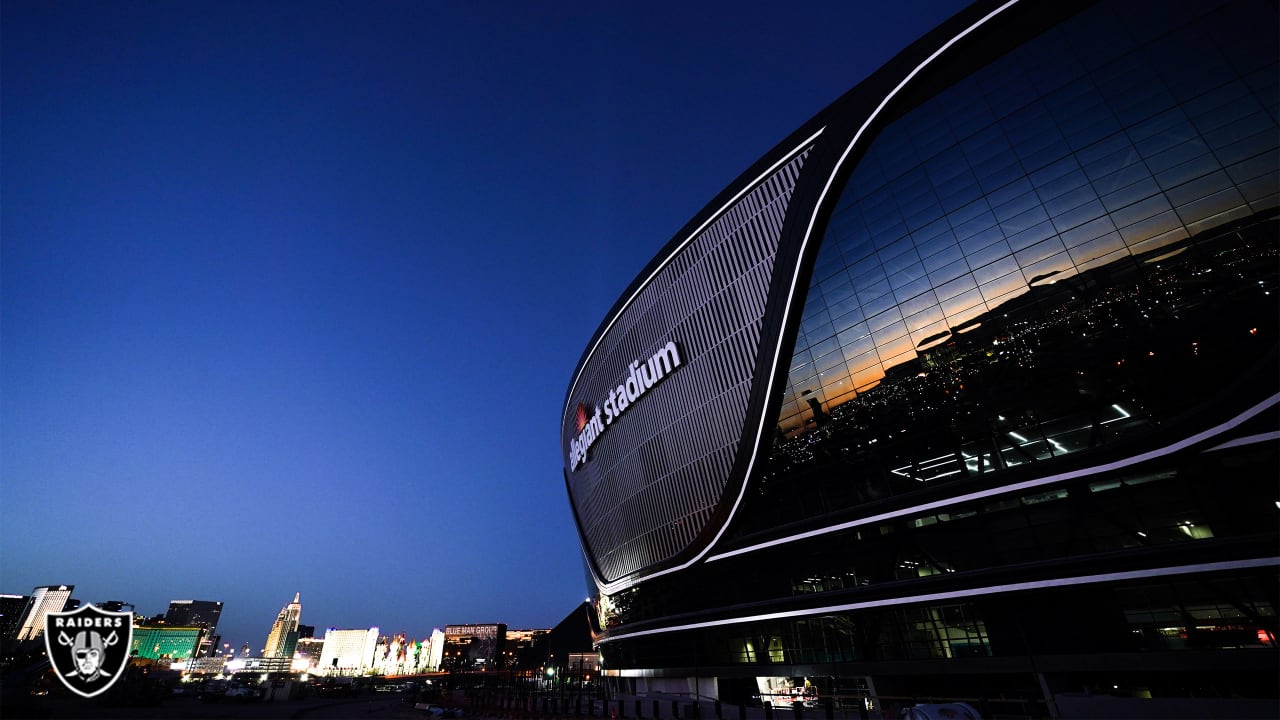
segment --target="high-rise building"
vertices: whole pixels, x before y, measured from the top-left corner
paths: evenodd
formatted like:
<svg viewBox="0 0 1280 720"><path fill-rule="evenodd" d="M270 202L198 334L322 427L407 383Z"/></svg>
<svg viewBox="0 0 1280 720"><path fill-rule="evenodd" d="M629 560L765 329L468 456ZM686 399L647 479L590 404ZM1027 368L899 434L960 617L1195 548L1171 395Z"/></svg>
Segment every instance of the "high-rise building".
<svg viewBox="0 0 1280 720"><path fill-rule="evenodd" d="M220 637L215 631L224 604L220 601L194 600L171 600L165 616L165 624L172 626L199 627L205 630L201 637L200 645L196 653L196 657L206 657L216 652Z"/></svg>
<svg viewBox="0 0 1280 720"><path fill-rule="evenodd" d="M1047 2L981 0L910 46L767 153L689 222L627 288L587 345L566 395L561 433L565 480L592 581L594 640L617 693L764 703L773 709L891 716L917 696L974 700L983 716L1258 716L1275 714L1280 663L1277 647L1280 437L1280 227L1280 5L1252 0Z"/></svg>
<svg viewBox="0 0 1280 720"><path fill-rule="evenodd" d="M207 631L203 627L189 626L172 626L167 624L158 626L144 625L137 625L133 627L130 652L130 656L155 660L178 661L189 661L197 657L201 641Z"/></svg>
<svg viewBox="0 0 1280 720"><path fill-rule="evenodd" d="M74 589L74 585L60 585L58 586L42 586L34 588L25 606L17 635L17 640L29 640L39 638L45 629L45 617L48 612L62 612L67 606L71 598L71 593Z"/></svg>
<svg viewBox="0 0 1280 720"><path fill-rule="evenodd" d="M179 626L200 627L211 631L216 629L223 606L222 601L192 600L171 600L164 618L167 625Z"/></svg>
<svg viewBox="0 0 1280 720"><path fill-rule="evenodd" d="M296 644L298 627L302 608L300 601L300 593L296 593L294 599L283 607L274 623L266 641L262 657L273 658L288 658L292 657Z"/></svg>
<svg viewBox="0 0 1280 720"><path fill-rule="evenodd" d="M0 594L0 639L9 639L16 638L25 609L30 596L7 594Z"/></svg>
<svg viewBox="0 0 1280 720"><path fill-rule="evenodd" d="M379 636L379 628L373 627L368 629L358 629L342 630L330 628L326 631L317 672L340 676L360 675L372 667Z"/></svg>

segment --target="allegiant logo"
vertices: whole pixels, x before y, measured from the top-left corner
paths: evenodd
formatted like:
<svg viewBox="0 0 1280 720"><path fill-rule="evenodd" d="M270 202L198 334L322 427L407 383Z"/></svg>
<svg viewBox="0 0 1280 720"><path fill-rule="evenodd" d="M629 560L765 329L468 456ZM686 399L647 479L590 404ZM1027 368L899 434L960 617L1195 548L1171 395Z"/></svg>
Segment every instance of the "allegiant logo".
<svg viewBox="0 0 1280 720"><path fill-rule="evenodd" d="M617 386L610 390L607 400L596 407L594 413L589 412L588 406L579 403L577 409L577 419L578 437L571 439L570 456L572 471L588 460L590 448L611 424L658 382L682 365L682 361L677 343L670 341L646 361L638 359L629 364L629 374Z"/></svg>

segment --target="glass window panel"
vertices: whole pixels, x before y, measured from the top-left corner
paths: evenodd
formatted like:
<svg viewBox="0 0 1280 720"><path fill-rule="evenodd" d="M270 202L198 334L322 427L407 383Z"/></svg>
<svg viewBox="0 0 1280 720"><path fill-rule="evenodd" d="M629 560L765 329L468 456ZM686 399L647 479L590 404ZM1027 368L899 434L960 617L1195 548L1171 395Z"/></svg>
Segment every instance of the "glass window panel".
<svg viewBox="0 0 1280 720"><path fill-rule="evenodd" d="M1280 171L1273 171L1268 174L1239 184L1238 188L1242 195L1251 205L1256 212L1270 207L1274 204L1266 199L1273 198L1280 189Z"/></svg>
<svg viewBox="0 0 1280 720"><path fill-rule="evenodd" d="M1042 190L1046 184L1080 170L1078 160L1073 156L1066 157L1028 174L1028 178L1037 190ZM1077 184L1083 184L1083 179Z"/></svg>
<svg viewBox="0 0 1280 720"><path fill-rule="evenodd" d="M942 305L943 310L952 326L960 324L956 318L966 311L983 305L982 297L978 289L975 287L970 290L945 300Z"/></svg>
<svg viewBox="0 0 1280 720"><path fill-rule="evenodd" d="M878 368L880 364L879 356L874 349L874 345L868 337L867 345L872 348L868 351L852 357L848 361L847 366L851 374L855 376L859 373L871 368Z"/></svg>
<svg viewBox="0 0 1280 720"><path fill-rule="evenodd" d="M1194 132L1181 106L1168 109L1130 127L1126 131L1132 143L1140 150L1150 145L1152 153L1161 151L1185 139ZM1158 139L1172 131L1177 139L1172 141L1162 141Z"/></svg>
<svg viewBox="0 0 1280 720"><path fill-rule="evenodd" d="M888 343L883 347L878 349L884 368L890 368L915 359L914 345L909 334Z"/></svg>
<svg viewBox="0 0 1280 720"><path fill-rule="evenodd" d="M929 290L906 300L900 304L899 309L904 316L917 313L937 305L937 298L931 287Z"/></svg>
<svg viewBox="0 0 1280 720"><path fill-rule="evenodd" d="M1269 113L1260 110L1245 117L1205 133L1204 138L1210 147L1215 149L1228 146L1240 138L1252 136L1259 133L1276 132L1276 126Z"/></svg>
<svg viewBox="0 0 1280 720"><path fill-rule="evenodd" d="M1276 115L1275 109L1280 105L1280 84L1276 83L1275 79L1280 73L1280 68L1275 65L1269 65L1264 69L1247 75L1243 80L1249 85L1254 97L1272 114Z"/></svg>
<svg viewBox="0 0 1280 720"><path fill-rule="evenodd" d="M1031 190L1030 183L1024 179L1014 185L1025 190L1018 195L1008 195L997 204L995 200L991 201L993 213L997 219L1002 224L1027 211L1040 205L1039 199L1035 192Z"/></svg>
<svg viewBox="0 0 1280 720"><path fill-rule="evenodd" d="M1024 168L1033 169L1043 167L1069 154L1071 150L1064 139L1056 138L1054 142L1035 151L1022 154L1021 158Z"/></svg>
<svg viewBox="0 0 1280 720"><path fill-rule="evenodd" d="M1113 173L1097 178L1092 184L1097 192L1102 195L1112 192L1117 189L1131 185L1144 179L1150 177L1150 171L1140 161L1128 166L1123 169Z"/></svg>
<svg viewBox="0 0 1280 720"><path fill-rule="evenodd" d="M829 276L819 284L819 289L827 303L828 308L853 295L853 285L850 277L843 267L839 267L839 271Z"/></svg>
<svg viewBox="0 0 1280 720"><path fill-rule="evenodd" d="M1087 204L1059 214L1053 218L1054 226L1061 232L1088 222L1107 214L1101 202L1096 200Z"/></svg>
<svg viewBox="0 0 1280 720"><path fill-rule="evenodd" d="M1231 186L1232 184L1226 172L1222 170L1195 179L1191 181L1168 189L1166 195L1170 202L1176 207L1211 195Z"/></svg>
<svg viewBox="0 0 1280 720"><path fill-rule="evenodd" d="M1113 232L1085 242L1069 250L1069 254L1073 262L1078 267L1095 259L1119 251L1126 250L1125 244L1118 233Z"/></svg>
<svg viewBox="0 0 1280 720"><path fill-rule="evenodd" d="M1025 211L1001 222L1001 228L1010 238L1010 244L1014 244L1013 237L1024 231L1048 220L1048 216L1033 194L1034 205Z"/></svg>
<svg viewBox="0 0 1280 720"><path fill-rule="evenodd" d="M984 299L990 304L1004 296L1024 289L1026 284L1020 272L1014 272L980 286L979 289Z"/></svg>
<svg viewBox="0 0 1280 720"><path fill-rule="evenodd" d="M952 213L982 198L981 187L976 178L971 172L967 172L958 179L950 183L946 186L938 189L939 203L943 211L947 213Z"/></svg>
<svg viewBox="0 0 1280 720"><path fill-rule="evenodd" d="M853 285L857 295L864 303L870 300L888 293L890 289L887 278L882 268L878 269L867 274L854 279Z"/></svg>
<svg viewBox="0 0 1280 720"><path fill-rule="evenodd" d="M1086 147L1120 131L1122 126L1108 109L1097 113L1088 113L1082 114L1080 123L1064 129L1064 136L1069 146L1075 150Z"/></svg>
<svg viewBox="0 0 1280 720"><path fill-rule="evenodd" d="M796 376L803 372L804 368L812 365L812 357L807 349L801 349L794 354L789 372L789 375ZM811 372L804 374L813 374Z"/></svg>
<svg viewBox="0 0 1280 720"><path fill-rule="evenodd" d="M1082 170L1076 169L1057 178L1037 183L1037 192L1042 199L1049 199L1089 184L1088 179Z"/></svg>
<svg viewBox="0 0 1280 720"><path fill-rule="evenodd" d="M1234 182L1241 183L1257 178L1273 175L1276 169L1280 167L1280 151L1272 150L1266 153L1245 160L1230 166L1225 170Z"/></svg>
<svg viewBox="0 0 1280 720"><path fill-rule="evenodd" d="M990 263L974 269L973 274L975 281L979 284L983 284L1017 271L1020 267L1014 257L1010 255L996 260Z"/></svg>
<svg viewBox="0 0 1280 720"><path fill-rule="evenodd" d="M1061 240L1056 237L1052 237L1020 251L1015 254L1015 258L1021 266L1026 267L1057 253L1063 252L1065 248Z"/></svg>
<svg viewBox="0 0 1280 720"><path fill-rule="evenodd" d="M1109 193L1100 196L1103 205L1109 212L1152 196L1160 192L1160 188L1154 179L1148 176L1135 183L1117 189Z"/></svg>
<svg viewBox="0 0 1280 720"><path fill-rule="evenodd" d="M1217 222L1224 222L1247 213L1247 206L1245 200L1233 186L1203 198L1179 205L1175 208L1182 221L1193 234L1199 231L1193 225L1212 218ZM1221 217L1233 210L1238 210L1230 217Z"/></svg>
<svg viewBox="0 0 1280 720"><path fill-rule="evenodd" d="M1015 252L1056 234L1056 230L1051 222L1046 219L1044 222L1008 237L1008 244Z"/></svg>
<svg viewBox="0 0 1280 720"><path fill-rule="evenodd" d="M812 345L810 351L814 359L815 364L820 366L823 357L838 350L840 346L838 340L834 335Z"/></svg>
<svg viewBox="0 0 1280 720"><path fill-rule="evenodd" d="M975 286L972 275L966 274L949 282L943 283L936 287L933 291L944 304L949 300L967 291L973 290Z"/></svg>
<svg viewBox="0 0 1280 720"><path fill-rule="evenodd" d="M853 286L856 289L872 285L877 282L886 280L887 276L878 256L870 256L850 266L849 271Z"/></svg>
<svg viewBox="0 0 1280 720"><path fill-rule="evenodd" d="M898 303L895 297L891 292L884 295L864 303L862 311L869 319L887 311L894 307Z"/></svg>
<svg viewBox="0 0 1280 720"><path fill-rule="evenodd" d="M986 217L985 224L980 226L981 229L995 224L994 216L990 211L990 207L984 198L959 208L949 213L946 219L953 229Z"/></svg>
<svg viewBox="0 0 1280 720"><path fill-rule="evenodd" d="M900 320L890 324L878 330L873 330L872 336L877 348L880 352L882 357L884 357L884 349L888 344L897 339L907 335L905 323Z"/></svg>
<svg viewBox="0 0 1280 720"><path fill-rule="evenodd" d="M962 246L970 245L969 238L977 238L983 235L984 239L975 241L981 243L988 243L994 241L994 238L987 237L992 229L997 225L993 214L988 212L978 217L955 226L955 235L961 242ZM997 236L1002 238L1004 234L997 232Z"/></svg>
<svg viewBox="0 0 1280 720"><path fill-rule="evenodd" d="M942 217L944 213L942 206L935 200L931 199L930 203L913 211L906 217L905 224L909 231L915 232Z"/></svg>
<svg viewBox="0 0 1280 720"><path fill-rule="evenodd" d="M935 285L941 285L960 277L969 271L969 265L962 258L930 274L929 277Z"/></svg>
<svg viewBox="0 0 1280 720"><path fill-rule="evenodd" d="M828 311L832 317L832 322L838 328L842 325L847 325L851 322L855 322L861 319L860 306L860 302L855 295L851 293L848 297L836 302L829 304ZM850 315L857 315L856 319L851 319Z"/></svg>
<svg viewBox="0 0 1280 720"><path fill-rule="evenodd" d="M1052 218L1096 200L1098 196L1091 186L1086 186L1074 189L1056 197L1045 200L1043 204L1046 211Z"/></svg>
<svg viewBox="0 0 1280 720"><path fill-rule="evenodd" d="M894 247L881 254L883 267L890 279L903 273L915 270L917 275L922 274L919 258L909 237L904 244L895 243ZM889 255L889 251L897 251L896 255Z"/></svg>
<svg viewBox="0 0 1280 720"><path fill-rule="evenodd" d="M1203 133L1216 129L1254 113L1265 111L1260 103L1254 98L1248 85L1241 79L1220 87L1198 98L1193 99L1184 106L1185 111L1197 129Z"/></svg>
<svg viewBox="0 0 1280 720"><path fill-rule="evenodd" d="M999 209L1028 195L1034 195L1032 184L1028 178L1020 176L1015 180L987 194L987 200L998 220L1003 219ZM1026 209L1015 204L1003 217L1014 214Z"/></svg>
<svg viewBox="0 0 1280 720"><path fill-rule="evenodd" d="M1065 247L1074 247L1115 230L1115 225L1111 216L1104 215L1093 220L1062 232L1059 236Z"/></svg>
<svg viewBox="0 0 1280 720"><path fill-rule="evenodd" d="M1169 188L1180 185L1219 169L1220 165L1212 155L1206 153L1174 167L1167 169L1155 176L1155 181L1163 188Z"/></svg>
<svg viewBox="0 0 1280 720"><path fill-rule="evenodd" d="M1190 161L1208 152L1208 148L1202 140L1197 137L1177 145L1172 148L1146 158L1146 163L1152 173L1158 173L1180 164Z"/></svg>
<svg viewBox="0 0 1280 720"><path fill-rule="evenodd" d="M974 170L980 186L984 191L991 193L1021 177L1023 172L1019 162L1011 156L1002 156L975 166Z"/></svg>
<svg viewBox="0 0 1280 720"><path fill-rule="evenodd" d="M852 375L852 383L859 392L864 392L875 387L884 377L884 373L878 364L877 365Z"/></svg>
<svg viewBox="0 0 1280 720"><path fill-rule="evenodd" d="M1119 153L1123 153L1132 150L1132 144L1125 133L1117 133L1078 151L1076 157L1082 168L1104 160Z"/></svg>
<svg viewBox="0 0 1280 720"><path fill-rule="evenodd" d="M957 246L958 244L948 224L943 220L931 226L937 228L940 224L943 229L941 233L926 239L917 236L916 245L916 250L920 258L926 261L939 253L943 253Z"/></svg>
<svg viewBox="0 0 1280 720"><path fill-rule="evenodd" d="M1248 217L1252 212L1248 205L1242 205L1212 216L1209 216L1195 222L1186 224L1186 228L1192 235L1214 229L1224 224Z"/></svg>
<svg viewBox="0 0 1280 720"><path fill-rule="evenodd" d="M864 317L860 306L852 311L836 317L832 321L832 326L836 333L840 333L863 322Z"/></svg>
<svg viewBox="0 0 1280 720"><path fill-rule="evenodd" d="M842 353L849 363L851 368L855 368L859 358L873 353L875 346L870 334L864 334L842 347Z"/></svg>
<svg viewBox="0 0 1280 720"><path fill-rule="evenodd" d="M1015 151L1022 147L1040 147L1047 132L1056 132L1055 124L1047 108L1041 102L1035 102L1012 112L1001 120L1000 125Z"/></svg>
<svg viewBox="0 0 1280 720"><path fill-rule="evenodd" d="M1163 233L1157 233L1144 239L1140 239L1130 242L1126 240L1126 244L1134 255L1157 252L1171 244L1191 237L1180 224L1173 229Z"/></svg>
<svg viewBox="0 0 1280 720"><path fill-rule="evenodd" d="M822 374L829 372L833 368L839 367L842 374L846 372L844 365L845 362L844 357L837 346L836 350L818 358L815 362L815 366L821 379Z"/></svg>
<svg viewBox="0 0 1280 720"><path fill-rule="evenodd" d="M1006 241L1001 240L988 246L968 253L966 260L969 268L981 267L1005 257L1011 256L1013 252Z"/></svg>
<svg viewBox="0 0 1280 720"><path fill-rule="evenodd" d="M1121 148L1110 154L1082 166L1090 180L1096 182L1101 178L1109 176L1141 162L1141 158L1135 148L1131 146Z"/></svg>
<svg viewBox="0 0 1280 720"><path fill-rule="evenodd" d="M899 290L916 280L921 278L926 277L923 267L919 262L916 262L890 275L889 280L890 287L895 291Z"/></svg>
<svg viewBox="0 0 1280 720"><path fill-rule="evenodd" d="M902 315L896 306L868 318L867 323L867 327L873 336L894 324L902 321Z"/></svg>
<svg viewBox="0 0 1280 720"><path fill-rule="evenodd" d="M927 276L923 276L901 287L895 289L894 294L897 299L901 302L912 299L930 290L931 286L931 281Z"/></svg>
<svg viewBox="0 0 1280 720"><path fill-rule="evenodd" d="M1028 285L1034 285L1046 281L1054 282L1071 277L1075 274L1075 269L1067 252L1063 252L1032 264L1024 266L1022 272L1024 276L1028 278Z"/></svg>
<svg viewBox="0 0 1280 720"><path fill-rule="evenodd" d="M941 319L943 315L939 309L938 314L940 319L930 324L911 330L910 335L910 341L915 349L920 349L925 340L932 338L939 340L938 335L949 330L949 326L945 319Z"/></svg>
<svg viewBox="0 0 1280 720"><path fill-rule="evenodd" d="M1121 249L1092 259L1081 262L1076 262L1077 269L1082 273L1088 270L1103 266L1121 260L1130 255L1129 248L1122 247Z"/></svg>
<svg viewBox="0 0 1280 720"><path fill-rule="evenodd" d="M821 322L819 323L811 323L807 326L806 335L810 342L810 346L814 343L832 337L835 333L834 326L829 322Z"/></svg>
<svg viewBox="0 0 1280 720"><path fill-rule="evenodd" d="M1219 161L1224 165L1233 164L1254 156L1267 152L1276 147L1276 132L1272 130L1241 139L1234 143L1215 149L1215 153Z"/></svg>
<svg viewBox="0 0 1280 720"><path fill-rule="evenodd" d="M953 263L962 260L964 256L959 245L952 240L949 245L937 252L928 256L922 261L925 271L932 274Z"/></svg>
<svg viewBox="0 0 1280 720"><path fill-rule="evenodd" d="M1131 248L1144 241L1159 235L1182 227L1180 220L1172 210L1164 212L1124 227L1120 227L1120 233Z"/></svg>
<svg viewBox="0 0 1280 720"><path fill-rule="evenodd" d="M1111 218L1117 227L1124 227L1166 211L1171 208L1167 200L1163 195L1157 195L1116 210L1112 212Z"/></svg>
<svg viewBox="0 0 1280 720"><path fill-rule="evenodd" d="M945 316L940 307L936 303L920 311L907 316L904 321L908 330L913 333L939 322L945 322Z"/></svg>

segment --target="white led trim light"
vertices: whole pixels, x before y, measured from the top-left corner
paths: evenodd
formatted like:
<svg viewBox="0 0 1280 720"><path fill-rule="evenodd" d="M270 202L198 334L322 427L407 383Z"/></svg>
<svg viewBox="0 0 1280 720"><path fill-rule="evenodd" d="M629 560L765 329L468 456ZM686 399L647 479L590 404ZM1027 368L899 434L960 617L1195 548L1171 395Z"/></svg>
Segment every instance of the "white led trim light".
<svg viewBox="0 0 1280 720"><path fill-rule="evenodd" d="M1241 414L1224 423L1164 447L1114 462L987 490L975 492L884 513L776 539L708 557L708 563L784 544L872 524L900 517L929 511L961 503L1012 493L1123 468L1173 453L1227 431L1250 419L1280 402L1280 393L1263 401ZM1229 447L1230 442L1211 449Z"/></svg>
<svg viewBox="0 0 1280 720"><path fill-rule="evenodd" d="M872 601L825 606L802 610L767 613L618 634L596 641L602 644L624 639L752 622L841 613L865 609L959 599L983 595L1137 579L1229 570L1280 566L1280 556L1236 561L1225 561L1190 565L1117 572L997 585L949 592L934 593Z"/></svg>

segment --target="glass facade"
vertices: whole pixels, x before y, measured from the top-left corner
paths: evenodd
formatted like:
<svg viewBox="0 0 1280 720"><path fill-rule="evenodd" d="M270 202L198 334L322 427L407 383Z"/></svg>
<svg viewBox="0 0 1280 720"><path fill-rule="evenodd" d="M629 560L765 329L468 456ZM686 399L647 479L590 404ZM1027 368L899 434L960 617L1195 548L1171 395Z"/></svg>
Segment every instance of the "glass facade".
<svg viewBox="0 0 1280 720"><path fill-rule="evenodd" d="M835 465L856 480L818 500L830 510L1032 464L1045 466L1079 453L1133 441L1206 410L1228 388L1268 387L1276 372L1277 266L1275 211L1278 203L1277 56L1273 38L1237 34L1247 9L1232 4L1152 24L1153 8L1122 2L1089 10L938 94L886 127L869 147L838 200L813 273L778 422L781 441L774 450L766 523L809 516L813 506L779 512L795 483L776 480ZM1250 403L1265 395L1248 388L1229 397ZM1109 37L1105 55L1088 38Z"/></svg>
<svg viewBox="0 0 1280 720"><path fill-rule="evenodd" d="M1092 713L1089 697L1260 699L1280 697L1277 646L1280 431L1280 16L1274 3L1239 0L1179 4L1128 2L1019 5L930 66L892 63L882 73L912 74L914 84L879 111L880 94L897 80L870 79L815 119L822 129L799 176L779 241L779 257L797 246L791 289L775 277L761 335L776 325L780 361L758 408L762 438L747 462L740 495L704 497L724 529L695 562L610 584L595 576L599 650L620 691L639 692L635 678L689 678L714 676L719 700L887 718L922 694L973 700L986 717ZM986 5L942 28L973 31ZM1187 704L1182 713L1220 712Z"/></svg>

